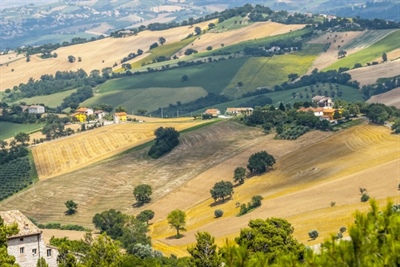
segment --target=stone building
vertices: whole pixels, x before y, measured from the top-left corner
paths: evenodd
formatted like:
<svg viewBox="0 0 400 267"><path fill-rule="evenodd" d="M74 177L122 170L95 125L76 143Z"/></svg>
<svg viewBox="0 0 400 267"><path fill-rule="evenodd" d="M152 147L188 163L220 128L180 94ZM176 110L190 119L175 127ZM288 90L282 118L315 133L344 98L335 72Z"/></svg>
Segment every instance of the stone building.
<svg viewBox="0 0 400 267"><path fill-rule="evenodd" d="M11 236L7 238L7 250L8 254L14 256L18 264L22 267L34 267L40 257L43 257L46 261L49 267L57 267L57 260L58 252L56 248L45 245L42 235L42 231L30 221L27 217L17 210L12 210L10 211L0 212L0 216L4 221L5 225L10 225L15 223L18 225L19 231L16 235Z"/></svg>

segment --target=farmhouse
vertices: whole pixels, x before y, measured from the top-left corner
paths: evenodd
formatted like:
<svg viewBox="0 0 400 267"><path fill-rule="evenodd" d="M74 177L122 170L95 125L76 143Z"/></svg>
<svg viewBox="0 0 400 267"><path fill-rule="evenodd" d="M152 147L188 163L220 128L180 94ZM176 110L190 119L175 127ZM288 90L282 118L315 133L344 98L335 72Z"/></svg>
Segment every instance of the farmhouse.
<svg viewBox="0 0 400 267"><path fill-rule="evenodd" d="M333 109L327 108L328 109L323 109L323 115L322 117L326 119L329 119L331 121L333 120L334 114L336 110L337 109Z"/></svg>
<svg viewBox="0 0 400 267"><path fill-rule="evenodd" d="M253 108L249 107L239 107L235 108L227 108L225 115L231 115L235 116L239 114L252 114L253 110Z"/></svg>
<svg viewBox="0 0 400 267"><path fill-rule="evenodd" d="M318 95L314 97L313 96L312 101L315 103L320 107L326 107L324 108L330 107L328 108L333 107L334 102L333 104L332 98L324 96L320 96Z"/></svg>
<svg viewBox="0 0 400 267"><path fill-rule="evenodd" d="M4 220L4 224L7 225L17 224L19 231L16 235L11 236L7 238L7 253L15 257L17 263L22 267L30 267L35 266L39 258L43 257L46 261L49 267L57 266L57 261L58 252L56 248L45 245L42 235L42 231L31 222L27 217L17 210L12 210L10 211L0 212L0 217Z"/></svg>
<svg viewBox="0 0 400 267"><path fill-rule="evenodd" d="M114 123L117 123L115 124L126 121L127 119L127 113L125 112L120 112L118 113L114 113L113 117Z"/></svg>
<svg viewBox="0 0 400 267"><path fill-rule="evenodd" d="M207 114L212 116L213 117L217 117L221 114L220 110L216 109L208 109L202 114Z"/></svg>
<svg viewBox="0 0 400 267"><path fill-rule="evenodd" d="M75 113L71 116L74 117L80 122L88 121L87 120L87 116L92 115L94 114L93 109L82 107L78 109L77 109Z"/></svg>
<svg viewBox="0 0 400 267"><path fill-rule="evenodd" d="M33 105L28 107L28 113L33 114L43 114L45 111L45 107L40 105Z"/></svg>
<svg viewBox="0 0 400 267"><path fill-rule="evenodd" d="M321 117L325 114L323 114L324 109L320 107L316 108L311 107L307 108L303 107L298 110L299 111L301 111L306 112L311 111L313 112L315 116L320 117Z"/></svg>
<svg viewBox="0 0 400 267"><path fill-rule="evenodd" d="M102 110L96 110L94 113L94 114L96 117L96 118L101 120L106 114L106 112Z"/></svg>

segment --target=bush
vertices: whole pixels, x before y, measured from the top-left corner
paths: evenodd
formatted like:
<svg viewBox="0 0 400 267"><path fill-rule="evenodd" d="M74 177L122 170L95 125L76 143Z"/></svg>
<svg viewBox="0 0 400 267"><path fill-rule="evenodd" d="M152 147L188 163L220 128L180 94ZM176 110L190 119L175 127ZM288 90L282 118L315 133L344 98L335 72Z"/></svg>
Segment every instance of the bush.
<svg viewBox="0 0 400 267"><path fill-rule="evenodd" d="M361 202L367 202L369 200L370 196L368 194L364 193L363 193L361 197Z"/></svg>
<svg viewBox="0 0 400 267"><path fill-rule="evenodd" d="M346 230L346 227L342 226L341 228L340 226L340 232L342 233L346 232L347 228Z"/></svg>
<svg viewBox="0 0 400 267"><path fill-rule="evenodd" d="M223 215L223 211L218 209L214 211L214 214L216 218L222 217Z"/></svg>
<svg viewBox="0 0 400 267"><path fill-rule="evenodd" d="M311 230L308 234L311 239L314 240L319 236L319 234L317 230Z"/></svg>

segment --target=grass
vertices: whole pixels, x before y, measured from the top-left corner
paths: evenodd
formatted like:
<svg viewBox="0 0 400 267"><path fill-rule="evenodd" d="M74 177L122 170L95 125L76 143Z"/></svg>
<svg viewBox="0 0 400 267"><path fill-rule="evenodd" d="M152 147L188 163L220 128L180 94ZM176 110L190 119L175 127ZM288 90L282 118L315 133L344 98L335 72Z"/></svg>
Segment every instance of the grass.
<svg viewBox="0 0 400 267"><path fill-rule="evenodd" d="M160 107L164 107L170 104L176 104L177 100L182 103L186 103L207 95L207 93L202 87L162 88L154 88L122 90L106 92L107 93L98 94L82 103L83 106L92 106L104 103L113 105L114 107L120 105L127 107L129 113L133 113L140 109L144 109L148 111L155 111Z"/></svg>
<svg viewBox="0 0 400 267"><path fill-rule="evenodd" d="M193 36L191 37L183 40L179 42L168 44L168 39L164 45L160 45L156 48L150 50L150 55L143 59L133 63L131 65L133 69L142 67L143 62L147 64L151 63L159 57L162 56L171 57L176 53L189 44L194 41L197 37L198 36ZM164 64L169 62L163 62Z"/></svg>
<svg viewBox="0 0 400 267"><path fill-rule="evenodd" d="M341 67L346 67L351 68L357 63L364 65L369 62L381 57L383 53L392 51L393 50L399 48L400 30L397 30L388 35L384 38L368 47L364 49L339 60L324 70L324 71L329 70L333 70L338 69Z"/></svg>
<svg viewBox="0 0 400 267"><path fill-rule="evenodd" d="M17 101L16 103L25 102L29 105L36 104L44 104L45 106L54 107L60 106L63 101L63 99L69 96L73 93L77 91L77 89L71 89L73 90L68 90L66 91L53 94L44 96L37 96L29 98L24 98Z"/></svg>
<svg viewBox="0 0 400 267"><path fill-rule="evenodd" d="M102 93L115 90L123 90L139 88L163 87L167 88L186 87L202 87L208 92L218 94L222 92L223 88L228 84L247 58L237 58L235 59L227 60L199 65L186 67L159 72L142 74L137 76L127 77L108 81L98 87L98 92ZM187 75L189 79L183 83L181 79L183 75Z"/></svg>
<svg viewBox="0 0 400 267"><path fill-rule="evenodd" d="M44 124L20 124L0 121L0 140L2 140L14 137L16 134L20 132L31 133L41 129L42 128Z"/></svg>
<svg viewBox="0 0 400 267"><path fill-rule="evenodd" d="M270 57L250 57L247 61L240 69L236 75L229 84L223 91L228 96L237 96L250 91L254 91L259 87L267 87L272 88L275 84L280 84L288 80L288 75L292 73L296 73L300 76L306 73L315 59L322 50L323 45L309 45L302 50L302 51L294 53ZM240 82L244 83L242 87L238 88L237 85Z"/></svg>
<svg viewBox="0 0 400 267"><path fill-rule="evenodd" d="M379 41L394 31L396 31L392 29L388 29L390 30L370 30L365 32L360 36L359 37L354 39L342 47L342 49L346 50L359 48L362 47L367 47Z"/></svg>
<svg viewBox="0 0 400 267"><path fill-rule="evenodd" d="M238 16L234 17L227 19L220 23L215 23L216 26L208 32L218 33L219 32L225 32L230 30L234 30L246 27L252 24L253 23L250 23L248 19L246 20L241 17L241 16ZM242 21L242 24L239 22Z"/></svg>

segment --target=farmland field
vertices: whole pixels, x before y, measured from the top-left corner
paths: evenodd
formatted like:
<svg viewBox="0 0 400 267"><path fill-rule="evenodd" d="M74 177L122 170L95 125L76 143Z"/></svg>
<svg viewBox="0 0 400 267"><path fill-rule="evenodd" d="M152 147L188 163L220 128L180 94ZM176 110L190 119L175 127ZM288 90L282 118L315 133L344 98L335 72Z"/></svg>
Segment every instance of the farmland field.
<svg viewBox="0 0 400 267"><path fill-rule="evenodd" d="M394 106L399 109L400 109L400 97L399 99L400 92L400 88L397 88L382 94L372 96L371 98L367 100L367 103L382 103L388 106Z"/></svg>
<svg viewBox="0 0 400 267"><path fill-rule="evenodd" d="M247 60L245 64L240 68L238 72L229 84L223 91L225 95L233 96L237 96L249 91L254 91L259 87L267 87L271 88L275 85L288 81L288 74L295 73L300 76L306 73L319 53L322 51L322 45L314 44L306 47L302 51L294 53L270 57L252 57ZM240 82L244 83L240 88L236 85Z"/></svg>
<svg viewBox="0 0 400 267"><path fill-rule="evenodd" d="M153 73L148 73L134 76L111 80L103 84L98 87L98 93L102 93L117 90L128 90L138 88L159 88L194 87L201 87L208 92L219 94L231 80L241 66L247 59L245 58L237 58L235 59L227 60L186 67ZM188 76L188 80L183 83L182 79L183 74Z"/></svg>
<svg viewBox="0 0 400 267"><path fill-rule="evenodd" d="M50 142L38 145L32 148L32 150L39 179L44 179L52 177L75 170L78 170L83 167L118 154L133 147L149 141L154 138L154 130L161 126L166 127L174 127L178 130L189 128L203 122L194 122L190 117L187 122L155 123L127 123L123 124L106 126Z"/></svg>
<svg viewBox="0 0 400 267"><path fill-rule="evenodd" d="M339 60L324 70L330 70L337 69L341 67L345 67L352 68L357 62L363 65L376 59L382 56L385 51L386 53L399 48L400 30L396 30L377 42L368 47L361 50L357 52L347 56Z"/></svg>
<svg viewBox="0 0 400 267"><path fill-rule="evenodd" d="M22 132L26 132L28 133L34 131L40 130L44 124L20 124L0 121L0 140L2 140L14 137L17 133Z"/></svg>
<svg viewBox="0 0 400 267"><path fill-rule="evenodd" d="M359 81L361 86L371 84L375 84L379 78L389 78L394 77L400 75L400 60L392 61L376 65L368 66L347 71L351 75L353 80Z"/></svg>
<svg viewBox="0 0 400 267"><path fill-rule="evenodd" d="M69 90L49 95L41 96L37 96L29 98L24 98L17 101L17 103L22 102L26 102L27 105L38 104L43 104L47 106L55 108L55 107L60 106L63 101L63 99L69 96L73 93L77 91L77 89L71 89L73 90Z"/></svg>
<svg viewBox="0 0 400 267"><path fill-rule="evenodd" d="M231 121L223 121L197 130L182 134L180 145L169 154L158 160L151 160L146 155L147 149L136 150L124 155L110 159L52 179L41 180L32 187L1 202L0 209L18 209L29 215L34 215L42 223L51 221L63 223L67 222L92 227L91 220L95 213L114 208L129 214L136 214L143 209L152 209L155 213L150 233L155 248L167 254L186 255L186 247L195 242L194 234L198 231L207 231L216 237L218 244L222 244L227 236L231 238L238 235L239 229L245 227L250 219L273 217L288 218L295 228L295 237L307 244L319 242L343 225L347 227L355 208L366 210L369 203L360 203L359 187L367 187L369 195L384 203L387 196L392 196L396 203L400 201L397 189L400 178L399 142L400 136L391 134L387 127L363 124L337 133L312 131L294 141L272 139L274 135L266 135L256 128L243 126ZM233 199L214 207L209 191L214 183L221 180L231 180L233 171L238 166L245 166L250 155L261 150L266 150L277 159L277 163L271 172L250 178L242 185L235 188ZM170 239L174 232L168 225L165 219L168 213L175 208L184 209L187 215L187 230L181 239ZM151 184L153 188L152 202L141 208L133 208L132 190L139 183ZM264 197L262 206L243 216L236 217L238 210L234 203L246 203L257 193ZM64 216L64 202L71 198L80 205L78 213L68 217ZM309 243L307 232L311 229L319 229L320 237L315 241ZM214 218L214 209L223 209L224 216L218 219ZM336 207L329 207L332 201L336 202ZM43 204L44 201L52 203L51 207Z"/></svg>
<svg viewBox="0 0 400 267"><path fill-rule="evenodd" d="M356 50L365 48L379 41L384 38L388 35L397 30L393 30L391 29L389 30L369 30L365 31L359 36L355 39L352 40L346 44L342 46L342 49L347 50L351 50L356 49Z"/></svg>
<svg viewBox="0 0 400 267"><path fill-rule="evenodd" d="M121 105L128 108L129 114L135 113L139 109L147 110L148 112L157 110L160 107L165 107L171 104L176 104L177 100L182 103L186 103L207 95L207 93L202 87L184 87L182 88L156 88L136 89L126 90L112 91L97 95L87 100L80 105L85 106L94 106L103 103L110 104L115 107Z"/></svg>

